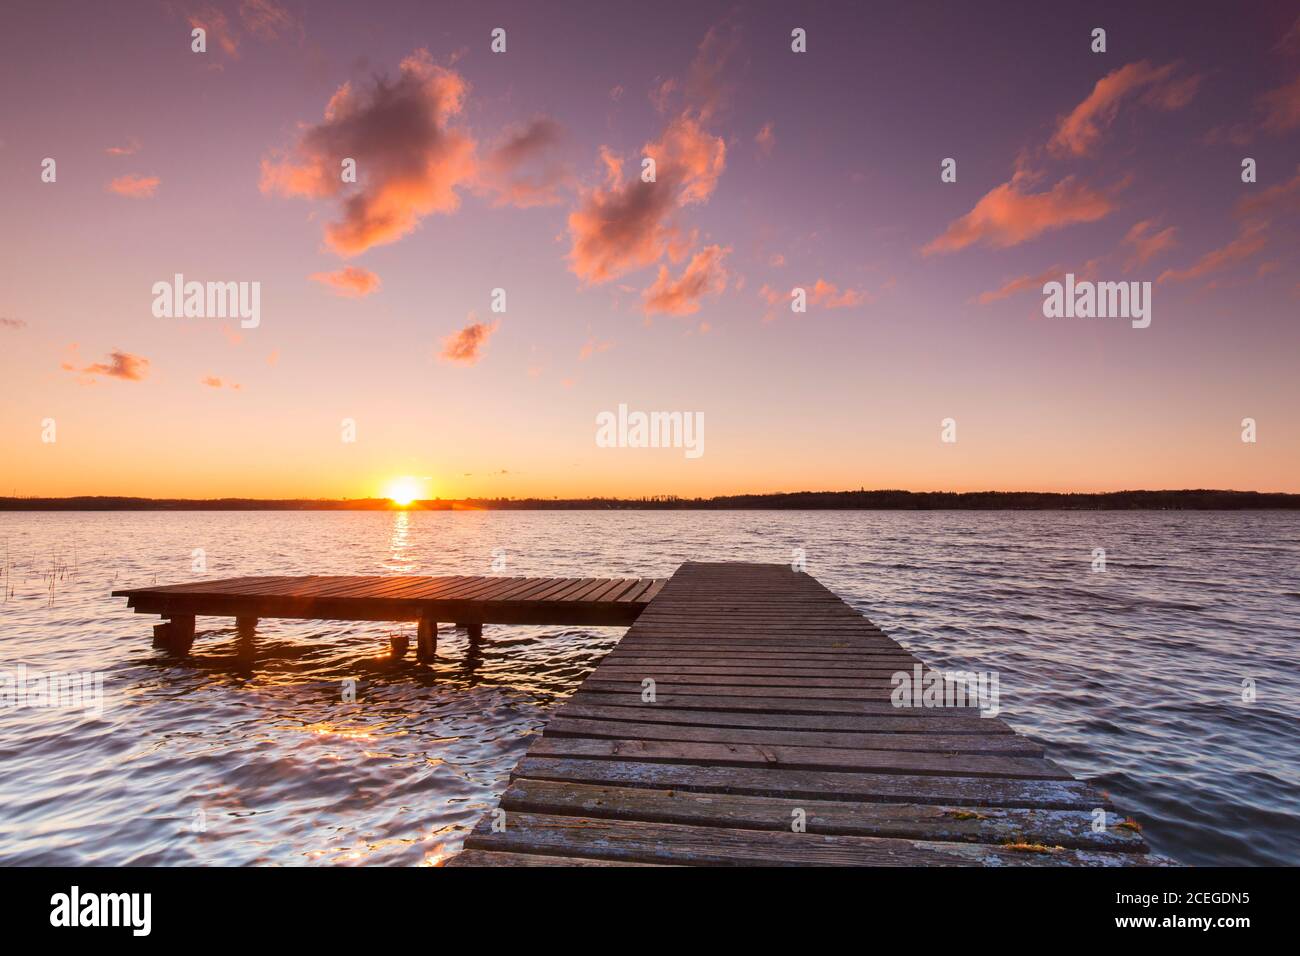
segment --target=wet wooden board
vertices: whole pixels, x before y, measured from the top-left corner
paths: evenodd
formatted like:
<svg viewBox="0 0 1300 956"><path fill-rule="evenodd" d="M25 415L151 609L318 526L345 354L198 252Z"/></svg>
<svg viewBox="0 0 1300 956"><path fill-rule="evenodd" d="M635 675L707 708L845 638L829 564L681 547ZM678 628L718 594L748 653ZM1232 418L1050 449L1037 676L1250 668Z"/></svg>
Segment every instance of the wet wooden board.
<svg viewBox="0 0 1300 956"><path fill-rule="evenodd" d="M264 576L195 581L191 583L115 590L112 596L128 598L128 606L138 613L157 614L165 618L202 616L380 621L418 621L422 619L462 624L524 624L625 626L633 622L659 592L665 580L649 578L586 578L467 576Z"/></svg>
<svg viewBox="0 0 1300 956"><path fill-rule="evenodd" d="M893 676L922 663L814 579L779 565L687 563L669 580L616 647L555 714L513 773L498 812L484 816L453 863L459 866L560 865L1150 865L1170 862L1150 853L1137 828L1123 820L1104 795L1044 757L1042 747L976 706L900 707L892 700Z"/></svg>

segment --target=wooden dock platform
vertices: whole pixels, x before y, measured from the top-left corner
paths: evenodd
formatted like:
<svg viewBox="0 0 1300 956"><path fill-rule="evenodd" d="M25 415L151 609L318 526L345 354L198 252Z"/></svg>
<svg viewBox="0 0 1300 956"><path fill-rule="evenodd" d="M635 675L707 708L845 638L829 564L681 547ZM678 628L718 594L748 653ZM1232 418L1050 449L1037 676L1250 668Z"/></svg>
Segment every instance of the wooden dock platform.
<svg viewBox="0 0 1300 956"><path fill-rule="evenodd" d="M189 652L194 639L196 616L235 617L240 633L251 637L259 618L280 618L418 622L418 657L429 661L436 651L437 622L456 623L477 638L484 623L516 624L625 626L633 622L664 585L664 579L465 576L265 576L196 581L186 584L115 590L112 595L128 597L128 605L138 613L161 615L165 621L154 628L154 642L181 656Z"/></svg>
<svg viewBox="0 0 1300 956"><path fill-rule="evenodd" d="M449 865L1139 865L1171 862L1150 854L1136 827L1116 814L1107 797L1044 757L1042 748L976 707L897 707L891 700L891 676L922 663L810 576L780 565L687 563L670 579L612 651L562 706L516 768L497 810L486 814Z"/></svg>

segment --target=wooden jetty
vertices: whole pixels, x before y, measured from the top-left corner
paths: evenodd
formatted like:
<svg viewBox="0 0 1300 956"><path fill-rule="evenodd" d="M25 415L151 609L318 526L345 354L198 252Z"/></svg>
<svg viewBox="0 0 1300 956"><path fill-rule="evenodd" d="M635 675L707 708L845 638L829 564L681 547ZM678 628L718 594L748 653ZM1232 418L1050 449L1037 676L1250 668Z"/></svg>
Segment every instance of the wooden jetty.
<svg viewBox="0 0 1300 956"><path fill-rule="evenodd" d="M482 624L599 625L624 626L631 624L665 584L663 579L466 576L268 576L234 578L112 591L113 596L124 596L136 613L157 614L165 620L154 628L154 643L180 656L189 653L194 639L197 616L234 617L241 636L251 637L260 618L280 618L417 622L419 660L434 659L439 621L466 627L472 640L481 636Z"/></svg>
<svg viewBox="0 0 1300 956"><path fill-rule="evenodd" d="M813 578L780 565L686 563L675 573L616 646L556 713L515 769L497 810L485 815L448 866L612 865L1145 865L1171 862L1149 853L1136 827L1117 816L1107 797L1044 757L1041 747L973 707L894 707L891 675L922 663Z"/></svg>
<svg viewBox="0 0 1300 956"><path fill-rule="evenodd" d="M162 615L155 640L176 654L190 651L197 615L236 617L240 633L250 635L261 617L419 621L419 656L433 659L438 621L462 623L477 637L484 623L631 625L624 637L558 710L515 769L498 808L483 818L448 865L1144 865L1171 862L1150 853L1136 826L1117 815L1107 796L1074 778L997 716L982 716L978 706L895 706L893 676L924 664L812 577L783 565L690 562L668 579L453 577L253 577L117 591L137 612Z"/></svg>

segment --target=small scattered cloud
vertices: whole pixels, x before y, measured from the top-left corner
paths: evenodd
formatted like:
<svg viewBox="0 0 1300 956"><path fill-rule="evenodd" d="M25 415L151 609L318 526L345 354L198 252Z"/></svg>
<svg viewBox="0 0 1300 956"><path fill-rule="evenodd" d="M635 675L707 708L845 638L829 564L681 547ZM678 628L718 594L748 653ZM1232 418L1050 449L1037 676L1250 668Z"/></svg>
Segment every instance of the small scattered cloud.
<svg viewBox="0 0 1300 956"><path fill-rule="evenodd" d="M1300 54L1300 16L1295 21L1274 47L1275 52L1286 55Z"/></svg>
<svg viewBox="0 0 1300 956"><path fill-rule="evenodd" d="M215 376L210 375L200 379L200 383L205 386L216 389L220 389L224 388L238 391L242 389L242 385L238 383Z"/></svg>
<svg viewBox="0 0 1300 956"><path fill-rule="evenodd" d="M1300 126L1300 74L1294 80L1276 88L1265 91L1256 97L1253 115L1246 121L1213 127L1204 137L1206 145L1228 144L1240 147L1248 145L1261 132L1277 135L1286 134Z"/></svg>
<svg viewBox="0 0 1300 956"><path fill-rule="evenodd" d="M562 140L562 128L554 120L542 117L507 132L500 142L490 149L477 170L476 188L492 197L493 205L524 208L558 204L562 199L562 189L572 183L572 175L569 168L548 156Z"/></svg>
<svg viewBox="0 0 1300 956"><path fill-rule="evenodd" d="M1264 248L1267 242L1267 224L1259 220L1249 220L1241 224L1237 236L1224 246L1206 253L1190 266L1184 269L1168 269L1158 277L1158 282L1196 280L1248 259Z"/></svg>
<svg viewBox="0 0 1300 956"><path fill-rule="evenodd" d="M239 0L236 17L232 18L216 5L210 3L192 8L185 16L192 28L201 27L206 31L209 51L221 53L231 59L239 59L241 42L244 38L241 29L264 43L295 34L300 40L303 34L303 23L285 7L271 0Z"/></svg>
<svg viewBox="0 0 1300 956"><path fill-rule="evenodd" d="M481 359L489 339L498 327L498 322L488 324L471 321L468 325L446 337L443 342L440 358L445 361L456 364L473 365ZM475 318L472 312L469 319Z"/></svg>
<svg viewBox="0 0 1300 956"><path fill-rule="evenodd" d="M27 327L28 323L24 320L5 317L0 317L0 328L15 330L23 329Z"/></svg>
<svg viewBox="0 0 1300 956"><path fill-rule="evenodd" d="M727 289L728 274L723 261L731 251L730 247L724 248L714 244L702 249L692 257L680 277L673 279L667 266L661 264L655 283L643 292L643 309L647 315L659 313L677 316L691 315L699 311L701 299L706 295L717 296Z"/></svg>
<svg viewBox="0 0 1300 956"><path fill-rule="evenodd" d="M869 294L864 290L857 290L849 288L841 289L834 283L818 278L809 291L808 298L809 303L829 309L846 308L862 304L869 300Z"/></svg>
<svg viewBox="0 0 1300 956"><path fill-rule="evenodd" d="M1031 240L1046 232L1074 224L1097 221L1110 214L1117 207L1110 195L1079 182L1073 175L1060 180L1049 191L1027 192L1031 177L1025 170L1017 170L1012 179L985 194L967 214L951 223L945 231L921 249L924 255L954 252L975 244L1004 248Z"/></svg>
<svg viewBox="0 0 1300 956"><path fill-rule="evenodd" d="M1300 215L1300 165L1297 165L1295 173L1290 179L1267 188L1256 194L1248 195L1239 200L1234 210L1237 216L1243 218L1261 218L1270 221L1278 215L1285 214Z"/></svg>
<svg viewBox="0 0 1300 956"><path fill-rule="evenodd" d="M140 176L129 174L113 179L106 187L109 191L128 198L139 199L151 198L156 195L161 180L154 176Z"/></svg>
<svg viewBox="0 0 1300 956"><path fill-rule="evenodd" d="M334 272L320 272L312 274L310 278L327 286L338 296L357 298L364 297L378 290L382 284L379 276L371 271L360 267L348 265Z"/></svg>
<svg viewBox="0 0 1300 956"><path fill-rule="evenodd" d="M580 349L578 357L580 361L588 360L596 354L608 351L614 347L613 341L600 341L595 336L591 336ZM530 368L530 375L534 371ZM540 368L538 372L540 375Z"/></svg>
<svg viewBox="0 0 1300 956"><path fill-rule="evenodd" d="M1280 217L1300 214L1300 165L1291 179L1256 193L1246 195L1234 206L1234 214L1239 221L1236 235L1221 247L1208 251L1186 268L1165 270L1158 278L1158 282L1197 280L1248 261L1268 246L1272 227Z"/></svg>
<svg viewBox="0 0 1300 956"><path fill-rule="evenodd" d="M1265 131L1275 134L1283 134L1300 127L1300 74L1293 81L1278 88L1266 92L1259 97L1258 105L1263 115L1261 126Z"/></svg>
<svg viewBox="0 0 1300 956"><path fill-rule="evenodd" d="M246 29L260 40L273 41L283 36L296 32L300 34L302 27L298 19L284 7L277 4L271 0L241 0L239 8L240 19Z"/></svg>
<svg viewBox="0 0 1300 956"><path fill-rule="evenodd" d="M126 144L121 146L112 146L105 149L106 154L112 156L132 156L141 150L141 143L133 137L128 140Z"/></svg>
<svg viewBox="0 0 1300 956"><path fill-rule="evenodd" d="M1068 114L1059 119L1055 133L1048 143L1048 150L1058 155L1084 156L1094 151L1106 131L1115 120L1123 104L1141 93L1139 102L1153 108L1170 111L1184 107L1193 99L1200 83L1200 76L1175 77L1177 63L1154 68L1148 61L1138 61L1116 69L1097 81L1091 93Z"/></svg>
<svg viewBox="0 0 1300 956"><path fill-rule="evenodd" d="M767 304L768 309L763 318L764 323L774 321L777 315L776 307L783 303L788 306L793 301L794 289L803 288L808 305L826 309L837 309L851 307L874 301L874 296L865 289L841 288L835 283L820 277L813 283L793 286L790 290L782 290L765 283L758 289L758 295Z"/></svg>
<svg viewBox="0 0 1300 956"><path fill-rule="evenodd" d="M232 59L239 59L239 39L237 29L233 27L227 15L215 6L206 5L188 13L187 19L191 28L201 28L205 31L209 50L218 50Z"/></svg>
<svg viewBox="0 0 1300 956"><path fill-rule="evenodd" d="M1157 224L1154 220L1148 219L1137 222L1127 233L1121 242L1132 250L1124 270L1130 271L1144 264L1157 255L1176 245L1175 233L1177 228L1171 226L1157 232Z"/></svg>
<svg viewBox="0 0 1300 956"><path fill-rule="evenodd" d="M85 380L92 380L99 376L128 381L142 381L148 373L150 362L146 358L119 350L110 351L107 361L93 363L78 367L76 360L76 345L71 346L72 357L60 365L64 370L78 373Z"/></svg>
<svg viewBox="0 0 1300 956"><path fill-rule="evenodd" d="M770 157L774 148L776 140L774 129L774 123L769 120L764 124L755 137L755 142L758 148L760 155L764 157Z"/></svg>
<svg viewBox="0 0 1300 956"><path fill-rule="evenodd" d="M1052 267L1036 275L1022 275L1008 280L996 289L983 292L978 295L975 300L982 305L986 305L1003 300L1024 291L1041 289L1043 284L1055 278L1059 278L1063 273L1059 267Z"/></svg>

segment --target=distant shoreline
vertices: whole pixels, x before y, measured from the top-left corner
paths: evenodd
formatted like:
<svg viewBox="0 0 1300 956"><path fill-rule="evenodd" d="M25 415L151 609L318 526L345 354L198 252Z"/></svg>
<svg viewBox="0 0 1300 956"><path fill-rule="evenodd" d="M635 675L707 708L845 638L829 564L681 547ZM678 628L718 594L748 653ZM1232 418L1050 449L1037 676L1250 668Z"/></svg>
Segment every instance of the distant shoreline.
<svg viewBox="0 0 1300 956"><path fill-rule="evenodd" d="M675 511L680 510L1058 510L1081 511L1163 510L1300 510L1300 494L1248 492L1217 490L1126 491L1107 493L982 492L912 492L895 490L835 492L802 492L693 498L661 496L651 498L513 499L433 499L400 506L385 498L345 499L162 499L107 496L84 496L60 498L0 497L0 511L421 511L491 510L496 511L617 510Z"/></svg>

